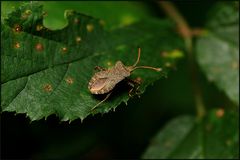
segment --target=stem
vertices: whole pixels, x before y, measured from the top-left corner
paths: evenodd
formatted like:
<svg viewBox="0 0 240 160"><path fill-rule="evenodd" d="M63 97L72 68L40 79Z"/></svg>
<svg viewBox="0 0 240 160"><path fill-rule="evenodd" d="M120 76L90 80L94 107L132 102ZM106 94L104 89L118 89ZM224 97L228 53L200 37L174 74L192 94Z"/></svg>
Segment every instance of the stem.
<svg viewBox="0 0 240 160"><path fill-rule="evenodd" d="M163 1L158 1L159 5L163 10L172 20L176 22L178 28L179 34L183 37L188 56L188 61L191 78L193 90L194 92L196 108L198 117L200 118L204 116L205 112L205 107L203 101L201 90L199 85L196 65L195 60L193 53L193 49L192 42L193 44L192 35L192 29L191 29L186 21L180 13L176 8L171 2Z"/></svg>

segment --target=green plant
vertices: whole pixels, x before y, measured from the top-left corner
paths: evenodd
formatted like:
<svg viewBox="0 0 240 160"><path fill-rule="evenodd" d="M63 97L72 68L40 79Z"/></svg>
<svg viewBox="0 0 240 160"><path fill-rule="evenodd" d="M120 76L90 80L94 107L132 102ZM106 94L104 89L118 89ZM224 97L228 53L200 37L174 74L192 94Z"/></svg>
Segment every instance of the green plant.
<svg viewBox="0 0 240 160"><path fill-rule="evenodd" d="M107 68L112 67L119 59L126 65L131 65L135 62L137 55L137 47L141 46L142 50L140 65L149 65L163 68L160 73L147 70L137 70L131 75L132 79L141 79L140 91L143 96L147 91L147 87L172 74L174 69L184 62L188 64L189 74L191 81L197 114L178 117L161 129L142 155L142 158L235 158L239 156L238 120L239 92L239 42L239 16L238 3L232 2L215 4L210 13L205 27L200 29L191 28L185 20L172 4L168 2L160 2L159 4L170 19L154 18L144 6L137 2L129 3L119 1L117 5L125 6L121 13L111 8L105 7L109 4L116 7L115 2L105 2L101 4L104 8L97 10L99 2L64 2L66 6L61 5L52 10L53 6L58 6L53 2L31 2L18 6L9 13L3 9L1 24L2 28L1 33L1 111L6 112L25 113L33 122L54 114L62 121L72 122L77 119L84 120L87 116L99 113L103 114L116 109L123 101L126 105L130 98L127 92L131 89L124 81L115 88L110 98L94 110L91 109L105 97L103 96L93 96L88 89L88 83L94 72L94 66L100 66ZM226 94L225 100L219 102L224 108L213 109L206 104L204 91L201 87L199 67L209 80L213 82L221 90ZM65 18L57 18L51 12L60 14L65 10ZM108 11L114 13L116 17L106 15ZM73 3L82 3L81 7L76 7ZM92 6L95 10L87 8L87 4ZM87 146L96 141L88 141ZM14 3L4 2L5 6ZM173 101L179 98L173 96Z"/></svg>

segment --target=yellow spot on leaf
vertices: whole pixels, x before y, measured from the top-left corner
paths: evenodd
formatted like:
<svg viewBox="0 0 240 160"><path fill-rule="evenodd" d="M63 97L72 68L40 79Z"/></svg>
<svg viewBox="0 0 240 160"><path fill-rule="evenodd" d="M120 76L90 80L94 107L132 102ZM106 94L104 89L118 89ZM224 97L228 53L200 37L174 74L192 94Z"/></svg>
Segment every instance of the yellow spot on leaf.
<svg viewBox="0 0 240 160"><path fill-rule="evenodd" d="M162 52L161 55L162 57L174 59L178 59L183 57L184 56L183 52L177 49L174 50L166 52L168 51L166 51Z"/></svg>
<svg viewBox="0 0 240 160"><path fill-rule="evenodd" d="M79 43L80 43L82 39L80 38L82 37L78 36L76 38L76 42Z"/></svg>
<svg viewBox="0 0 240 160"><path fill-rule="evenodd" d="M216 111L216 115L219 119L220 118L224 116L224 109L221 108Z"/></svg>
<svg viewBox="0 0 240 160"><path fill-rule="evenodd" d="M43 89L47 92L51 92L52 90L52 86L49 84L45 84L43 87Z"/></svg>
<svg viewBox="0 0 240 160"><path fill-rule="evenodd" d="M68 47L62 47L62 52L65 53L66 53L68 49L66 48Z"/></svg>
<svg viewBox="0 0 240 160"><path fill-rule="evenodd" d="M124 15L121 19L121 26L124 26L129 25L136 21L136 18L131 15Z"/></svg>
<svg viewBox="0 0 240 160"><path fill-rule="evenodd" d="M17 42L14 44L14 48L18 49L19 47L20 49L20 44L21 43Z"/></svg>
<svg viewBox="0 0 240 160"><path fill-rule="evenodd" d="M112 66L112 62L108 61L107 64L108 66Z"/></svg>
<svg viewBox="0 0 240 160"><path fill-rule="evenodd" d="M36 26L36 29L37 31L41 31L43 28L43 26L39 24Z"/></svg>
<svg viewBox="0 0 240 160"><path fill-rule="evenodd" d="M41 43L37 43L35 46L35 49L40 52L43 51L44 48L42 44Z"/></svg>
<svg viewBox="0 0 240 160"><path fill-rule="evenodd" d="M68 77L64 80L69 84L73 84L74 80L72 79L74 78Z"/></svg>
<svg viewBox="0 0 240 160"><path fill-rule="evenodd" d="M22 31L22 27L18 24L17 24L15 25L14 26L13 31L18 33Z"/></svg>
<svg viewBox="0 0 240 160"><path fill-rule="evenodd" d="M22 19L27 19L28 17L32 12L31 10L26 10L26 11L22 13L21 18Z"/></svg>
<svg viewBox="0 0 240 160"><path fill-rule="evenodd" d="M25 14L29 15L33 12L32 11L28 9L28 10L25 11Z"/></svg>
<svg viewBox="0 0 240 160"><path fill-rule="evenodd" d="M93 24L87 24L86 28L88 32L92 32L94 29L94 28Z"/></svg>

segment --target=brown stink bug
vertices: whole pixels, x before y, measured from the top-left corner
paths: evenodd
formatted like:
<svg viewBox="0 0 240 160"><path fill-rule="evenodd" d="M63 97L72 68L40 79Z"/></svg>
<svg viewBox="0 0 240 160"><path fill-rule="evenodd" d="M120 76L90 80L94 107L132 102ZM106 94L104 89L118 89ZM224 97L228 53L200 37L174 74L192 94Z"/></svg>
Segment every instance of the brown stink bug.
<svg viewBox="0 0 240 160"><path fill-rule="evenodd" d="M121 61L117 61L115 65L111 68L107 69L97 66L94 68L100 71L96 73L95 73L89 82L88 87L88 88L92 94L103 94L108 93L106 97L100 102L92 108L92 110L94 109L102 103L107 100L112 92L113 88L121 81L125 79L131 75L131 72L135 70L136 69L142 68L151 69L159 72L160 70L161 72L161 68L156 68L148 66L135 66L139 63L141 50L142 49L138 48L138 57L134 65L132 66L125 66ZM130 80L129 83L133 88L134 86L134 81L129 79ZM132 88L129 93L129 95L132 90Z"/></svg>

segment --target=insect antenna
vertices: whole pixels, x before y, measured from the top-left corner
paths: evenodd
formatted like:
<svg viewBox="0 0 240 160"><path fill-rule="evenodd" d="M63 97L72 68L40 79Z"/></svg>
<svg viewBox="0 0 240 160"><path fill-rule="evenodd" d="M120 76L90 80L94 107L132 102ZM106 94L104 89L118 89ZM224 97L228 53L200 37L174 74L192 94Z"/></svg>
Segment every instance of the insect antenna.
<svg viewBox="0 0 240 160"><path fill-rule="evenodd" d="M139 63L141 51L141 48L139 46L138 51L138 57L134 65L132 66L134 67Z"/></svg>
<svg viewBox="0 0 240 160"><path fill-rule="evenodd" d="M159 71L163 70L161 68L157 68L148 66L135 66L139 63L141 54L141 49L139 46L138 51L138 57L134 65L133 64L133 69L131 70L140 69L138 68L151 69L159 72Z"/></svg>
<svg viewBox="0 0 240 160"><path fill-rule="evenodd" d="M147 69L151 69L156 71L159 72L163 69L162 68L158 68L147 66L136 66L138 67L134 67L133 70L141 68Z"/></svg>

